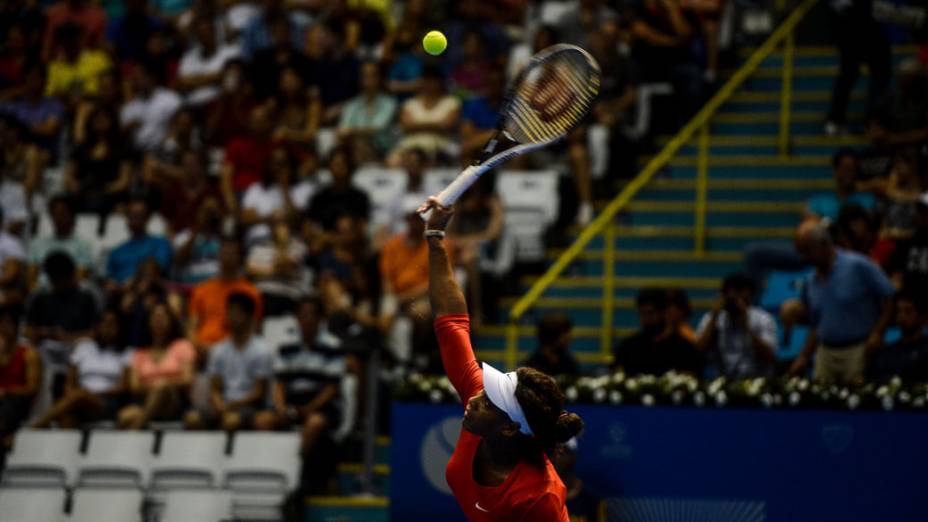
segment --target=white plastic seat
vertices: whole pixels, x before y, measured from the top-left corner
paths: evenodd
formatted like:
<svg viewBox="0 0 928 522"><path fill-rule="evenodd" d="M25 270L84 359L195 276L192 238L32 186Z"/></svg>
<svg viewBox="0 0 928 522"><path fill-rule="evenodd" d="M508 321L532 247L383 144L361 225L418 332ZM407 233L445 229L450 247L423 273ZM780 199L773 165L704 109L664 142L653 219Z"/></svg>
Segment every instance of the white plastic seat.
<svg viewBox="0 0 928 522"><path fill-rule="evenodd" d="M37 430L23 429L16 433L13 449L7 460L6 468L3 474L3 484L20 487L66 487L73 482L80 451L81 433L76 430Z"/></svg>
<svg viewBox="0 0 928 522"><path fill-rule="evenodd" d="M542 2L539 15L542 23L550 25L558 25L564 15L573 10L579 9L578 3L571 1L557 1L549 0Z"/></svg>
<svg viewBox="0 0 928 522"><path fill-rule="evenodd" d="M71 511L70 522L143 522L143 495L140 490L132 489L114 489L80 488L74 491Z"/></svg>
<svg viewBox="0 0 928 522"><path fill-rule="evenodd" d="M27 488L2 488L0 492L0 520L12 522L30 522L34 521L51 522L65 521L65 516L64 512L66 493L64 489L41 488L37 489Z"/></svg>
<svg viewBox="0 0 928 522"><path fill-rule="evenodd" d="M147 226L148 233L155 236L166 236L168 231L168 224L164 217L158 213L153 213L151 216Z"/></svg>
<svg viewBox="0 0 928 522"><path fill-rule="evenodd" d="M179 490L168 492L165 498L165 507L159 522L187 522L191 521L204 522L218 522L230 519L232 515L232 495L231 491L213 490L199 490L187 491Z"/></svg>
<svg viewBox="0 0 928 522"><path fill-rule="evenodd" d="M223 487L233 491L233 513L237 519L277 519L281 517L280 509L288 492L296 487L302 460L300 454L300 437L298 433L241 432L236 435L232 454L227 463Z"/></svg>
<svg viewBox="0 0 928 522"><path fill-rule="evenodd" d="M405 173L401 170L375 167L365 167L358 170L353 176L353 184L367 194L371 202L372 212L371 221L372 225L381 225L390 224L393 217L391 213L396 201L400 199L405 192L407 181Z"/></svg>
<svg viewBox="0 0 928 522"><path fill-rule="evenodd" d="M451 183L461 171L461 169L445 168L434 168L426 170L424 178L424 185L425 191L429 194L437 194Z"/></svg>
<svg viewBox="0 0 928 522"><path fill-rule="evenodd" d="M504 207L506 232L510 237L506 239L515 243L516 259L523 261L533 261L543 259L545 255L543 237L546 227L556 220L559 202L558 187L558 174L554 171L504 171L499 174L496 188Z"/></svg>
<svg viewBox="0 0 928 522"><path fill-rule="evenodd" d="M104 487L128 487L143 488L147 483L148 471L152 457L152 451L154 443L154 432L100 431L92 431L86 454L78 465L77 486Z"/></svg>
<svg viewBox="0 0 928 522"><path fill-rule="evenodd" d="M225 461L224 453L226 436L223 432L166 432L162 440L159 456L151 461L150 474L150 490L157 491L185 488L212 488L218 483Z"/></svg>
<svg viewBox="0 0 928 522"><path fill-rule="evenodd" d="M262 335L269 347L276 353L281 346L300 342L301 338L301 331L296 317L292 315L284 315L286 316L270 317L266 318L262 324Z"/></svg>
<svg viewBox="0 0 928 522"><path fill-rule="evenodd" d="M223 487L236 491L262 493L287 492L296 486L301 465L300 450L300 435L295 432L240 432L235 435L232 454L225 467Z"/></svg>
<svg viewBox="0 0 928 522"><path fill-rule="evenodd" d="M107 250L111 250L124 242L130 238L130 233L126 217L122 214L114 212L108 215L106 219L103 231L103 235L100 241L101 246Z"/></svg>

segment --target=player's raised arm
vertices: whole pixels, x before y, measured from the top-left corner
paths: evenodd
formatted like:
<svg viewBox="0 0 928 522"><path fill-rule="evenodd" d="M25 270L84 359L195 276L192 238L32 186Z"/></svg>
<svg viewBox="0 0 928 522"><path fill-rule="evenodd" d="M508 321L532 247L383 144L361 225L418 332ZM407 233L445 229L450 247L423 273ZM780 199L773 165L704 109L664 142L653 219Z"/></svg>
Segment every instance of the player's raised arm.
<svg viewBox="0 0 928 522"><path fill-rule="evenodd" d="M425 233L429 248L429 294L432 311L436 318L448 315L463 315L468 313L464 295L455 280L449 258L444 245L444 231L453 214L453 210L440 204L433 196L420 208L420 212L430 210Z"/></svg>

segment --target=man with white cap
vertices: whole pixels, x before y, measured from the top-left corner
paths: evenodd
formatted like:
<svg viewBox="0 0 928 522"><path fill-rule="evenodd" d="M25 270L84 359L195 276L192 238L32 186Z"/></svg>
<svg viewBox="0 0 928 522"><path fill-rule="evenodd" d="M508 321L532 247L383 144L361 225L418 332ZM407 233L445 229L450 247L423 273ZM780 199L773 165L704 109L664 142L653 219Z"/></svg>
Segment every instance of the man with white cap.
<svg viewBox="0 0 928 522"><path fill-rule="evenodd" d="M551 377L528 367L504 374L486 363L477 364L470 341L467 307L463 294L454 279L448 256L443 243L444 231L453 212L431 197L419 212L431 211L425 232L429 253L429 297L435 317L435 328L446 373L465 405L462 431L446 470L447 481L465 515L472 521L548 521L569 522L566 506L566 489L549 459L557 447L577 435L584 425L580 417L564 410L564 395Z"/></svg>

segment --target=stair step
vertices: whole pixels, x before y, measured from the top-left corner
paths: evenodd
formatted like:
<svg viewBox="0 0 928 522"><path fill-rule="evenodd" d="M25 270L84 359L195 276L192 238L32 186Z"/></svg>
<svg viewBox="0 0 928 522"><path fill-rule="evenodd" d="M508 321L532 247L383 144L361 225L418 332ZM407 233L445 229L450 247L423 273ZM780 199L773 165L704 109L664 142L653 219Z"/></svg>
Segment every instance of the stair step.
<svg viewBox="0 0 928 522"><path fill-rule="evenodd" d="M641 226L631 227L619 224L616 228L617 246L623 250L669 250L692 251L694 229L690 226ZM785 242L792 239L795 229L794 223L789 226L774 227L730 226L711 226L706 229L707 234L705 247L707 251L734 251L741 252L747 244L758 241L781 240ZM600 235L593 238L587 246L587 249L602 249L604 244L603 237Z"/></svg>
<svg viewBox="0 0 928 522"><path fill-rule="evenodd" d="M353 497L320 496L318 497L309 497L306 502L308 514L305 522L326 522L348 520L355 522L387 522L389 518L389 497L365 497L361 496Z"/></svg>
<svg viewBox="0 0 928 522"><path fill-rule="evenodd" d="M831 180L833 176L830 164L817 163L804 165L797 163L792 165L758 161L754 164L732 165L725 165L717 164L709 167L708 176L710 180L755 179L774 180ZM672 165L667 167L658 174L657 179L692 180L696 179L699 170L694 166L676 166Z"/></svg>

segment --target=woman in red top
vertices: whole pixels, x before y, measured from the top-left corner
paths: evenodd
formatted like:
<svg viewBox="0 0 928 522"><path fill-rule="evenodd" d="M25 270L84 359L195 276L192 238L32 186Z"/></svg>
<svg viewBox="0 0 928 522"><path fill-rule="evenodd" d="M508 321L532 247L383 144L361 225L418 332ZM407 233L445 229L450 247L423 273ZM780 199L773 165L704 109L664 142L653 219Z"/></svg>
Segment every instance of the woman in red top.
<svg viewBox="0 0 928 522"><path fill-rule="evenodd" d="M446 479L464 513L471 521L569 521L565 505L566 489L548 458L559 443L564 443L579 433L583 426L581 417L563 410L564 396L553 379L543 373L527 368L504 374L484 363L482 368L476 361L469 339L469 321L465 299L455 281L442 239L444 230L453 212L431 198L419 211L431 210L426 233L429 249L429 291L432 310L436 317L435 328L446 373L466 406L461 434L446 470Z"/></svg>

